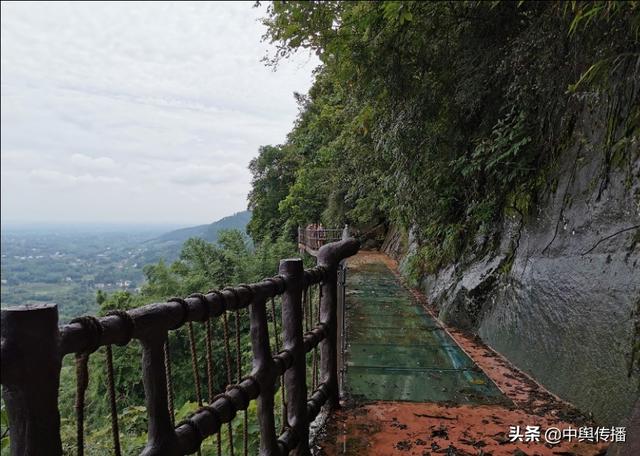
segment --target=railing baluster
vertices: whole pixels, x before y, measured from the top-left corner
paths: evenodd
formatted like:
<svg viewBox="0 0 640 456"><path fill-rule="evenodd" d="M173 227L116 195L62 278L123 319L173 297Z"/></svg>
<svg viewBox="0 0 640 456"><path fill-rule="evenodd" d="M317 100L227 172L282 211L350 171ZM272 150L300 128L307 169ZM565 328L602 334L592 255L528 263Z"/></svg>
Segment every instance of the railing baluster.
<svg viewBox="0 0 640 456"><path fill-rule="evenodd" d="M202 398L198 360L196 345L194 331L192 321L187 323L188 334L191 356L192 371L193 373L196 397L196 400L199 407L202 407L203 403ZM201 456L201 452L199 448L196 455Z"/></svg>
<svg viewBox="0 0 640 456"><path fill-rule="evenodd" d="M341 262L338 269L337 312L337 322L336 326L338 334L339 351L338 354L338 365L339 395L342 395L344 391L345 359L344 359L346 347L345 330L346 325L345 316L345 294L346 272L346 266Z"/></svg>
<svg viewBox="0 0 640 456"><path fill-rule="evenodd" d="M312 357L312 377L313 391L317 388L319 384L318 361L318 348L314 346ZM322 295L322 286L321 283L318 287L318 300L314 314L315 316L315 320L312 319L312 326L315 327L320 321L320 311Z"/></svg>
<svg viewBox="0 0 640 456"><path fill-rule="evenodd" d="M302 259L287 259L280 262L279 273L284 276L287 284L282 303L284 349L289 351L293 357L293 366L285 372L285 379L287 394L287 414L289 424L294 431L298 441L297 445L292 454L298 456L306 456L310 454L308 442L309 432L308 425L307 410L306 364L302 330L303 326L302 296L304 273Z"/></svg>
<svg viewBox="0 0 640 456"><path fill-rule="evenodd" d="M321 248L318 254L318 265L325 268L325 275L321 290L322 296L320 306L320 320L325 326L328 336L320 343L321 359L321 383L326 385L328 392L328 405L330 409L339 407L338 369L337 324L337 286L339 262L357 253L360 244L354 239L348 239L334 244L328 244Z"/></svg>
<svg viewBox="0 0 640 456"><path fill-rule="evenodd" d="M277 374L270 347L266 303L266 297L255 298L250 307L250 326L253 357L253 374L260 386L260 395L257 400L258 414L260 430L260 456L266 456L279 455L275 427L274 406L275 386Z"/></svg>
<svg viewBox="0 0 640 456"><path fill-rule="evenodd" d="M75 402L76 422L76 456L84 456L84 418L85 398L86 390L88 386L88 367L89 353L79 353L75 355L76 371L76 398Z"/></svg>
<svg viewBox="0 0 640 456"><path fill-rule="evenodd" d="M320 382L325 384L328 389L328 404L331 409L339 407L339 397L337 367L337 286L337 265L328 258L322 255L326 250L320 252L318 258L318 264L326 267L326 275L324 280L320 289L321 294L320 303L320 321L326 325L327 337L320 343L321 361L321 377Z"/></svg>
<svg viewBox="0 0 640 456"><path fill-rule="evenodd" d="M121 449L119 433L119 427L117 409L117 402L115 389L113 361L112 345L105 345L105 356L107 372L110 413L112 432L112 437L114 445L114 456L121 456Z"/></svg>
<svg viewBox="0 0 640 456"><path fill-rule="evenodd" d="M143 380L148 418L148 441L141 455L147 456L156 455L172 455L177 454L177 441L168 407L167 386L162 379L166 379L164 349L164 345L167 340L167 331L163 330L147 334L140 340L143 348L142 361Z"/></svg>
<svg viewBox="0 0 640 456"><path fill-rule="evenodd" d="M224 338L225 356L225 360L227 380L227 389L232 383L232 373L230 347L229 338L228 319L226 309L223 314L223 332ZM228 421L227 426L227 434L229 445L230 456L234 456L234 447L232 423Z"/></svg>
<svg viewBox="0 0 640 456"><path fill-rule="evenodd" d="M10 424L10 450L12 456L21 456L26 454L34 456L57 456L63 454L60 436L60 418L58 408L58 392L60 376L61 360L59 352L58 312L56 304L44 304L42 305L13 307L1 310L1 328L2 340L0 357L2 365L0 370L4 398Z"/></svg>
<svg viewBox="0 0 640 456"><path fill-rule="evenodd" d="M175 426L175 414L174 395L172 375L172 369L170 351L169 339L168 336L163 346L164 353L166 385L168 398L168 409L171 420L171 424Z"/></svg>

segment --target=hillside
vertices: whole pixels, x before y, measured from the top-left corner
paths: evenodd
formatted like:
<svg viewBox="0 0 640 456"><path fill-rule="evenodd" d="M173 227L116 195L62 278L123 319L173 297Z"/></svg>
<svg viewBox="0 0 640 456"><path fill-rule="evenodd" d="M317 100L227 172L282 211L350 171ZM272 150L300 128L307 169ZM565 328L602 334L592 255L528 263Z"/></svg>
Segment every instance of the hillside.
<svg viewBox="0 0 640 456"><path fill-rule="evenodd" d="M346 225L372 239L372 227L390 227L385 250L397 253L404 276L426 294L444 322L474 333L553 392L603 423L621 422L638 398L640 374L639 227L640 164L639 133L640 8L633 2L356 2L320 3L273 3L265 20L268 38L279 46L271 62L278 65L297 51L311 49L322 61L309 94L299 97L300 113L284 144L264 145L250 166L253 177L249 203L254 215L247 229L256 242L272 241L281 233L317 220L331 227Z"/></svg>
<svg viewBox="0 0 640 456"><path fill-rule="evenodd" d="M144 255L143 263L154 263L162 259L171 262L178 258L184 242L190 238L199 238L211 243L215 243L218 238L218 233L222 230L231 230L236 229L246 233L246 228L251 216L251 211L241 211L211 223L190 227L183 228L171 231L146 241L143 246L145 252Z"/></svg>
<svg viewBox="0 0 640 456"><path fill-rule="evenodd" d="M197 237L209 242L215 242L219 231L225 229L237 229L244 232L251 217L251 211L242 211L223 218L212 223L179 229L166 233L149 242L155 243L176 242L181 243L192 237Z"/></svg>

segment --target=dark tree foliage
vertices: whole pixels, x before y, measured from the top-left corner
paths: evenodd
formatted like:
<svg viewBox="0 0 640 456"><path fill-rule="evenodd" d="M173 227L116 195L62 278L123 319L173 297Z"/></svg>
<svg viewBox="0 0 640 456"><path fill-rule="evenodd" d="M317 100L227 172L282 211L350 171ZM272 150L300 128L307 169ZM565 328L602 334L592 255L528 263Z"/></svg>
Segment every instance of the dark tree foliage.
<svg viewBox="0 0 640 456"><path fill-rule="evenodd" d="M295 171L299 166L296 156L288 152L287 148L283 146L265 146L260 149L259 156L250 162L249 168L253 176L252 189L249 195L249 207L252 212L252 217L247 227L248 233L256 240L275 240L281 232L282 227L286 221L284 217L279 214L278 208L280 203L286 196L295 179Z"/></svg>
<svg viewBox="0 0 640 456"><path fill-rule="evenodd" d="M251 168L254 176L251 207L263 209L251 225L253 238L276 237L283 229L321 219L327 225L350 223L364 231L381 222L414 229L422 245L418 261L421 270L433 271L457 258L475 239L484 238L481 248L488 248L497 237L501 221L511 211L528 216L544 190L553 184L545 176L562 155L585 97L601 96L604 104L620 106L612 136L602 153L631 156L630 136L637 135L638 110L636 81L638 77L640 8L637 2L275 2L269 5L263 22L267 27L265 38L275 45L276 53L265 60L273 66L301 48L315 52L322 60L308 97L298 97L301 112L275 163L270 165L271 148L265 146ZM290 165L281 176L277 176L283 154ZM266 176L261 169L274 171Z"/></svg>

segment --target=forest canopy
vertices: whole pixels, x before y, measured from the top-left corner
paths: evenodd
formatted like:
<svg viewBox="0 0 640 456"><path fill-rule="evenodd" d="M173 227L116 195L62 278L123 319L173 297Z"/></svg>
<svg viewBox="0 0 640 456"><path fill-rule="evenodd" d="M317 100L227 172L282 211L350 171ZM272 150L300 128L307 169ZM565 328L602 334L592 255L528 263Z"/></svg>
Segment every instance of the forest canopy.
<svg viewBox="0 0 640 456"><path fill-rule="evenodd" d="M418 261L420 269L432 272L455 259L479 236L485 249L497 238L502 219L511 213L523 218L532 214L541 195L556 184L545 177L561 157L580 111L585 103L615 112L603 150L607 165L602 171L604 185L609 164L631 162L630 138L639 125L636 81L640 59L640 4L636 2L509 2L401 2L273 2L266 7L264 39L275 45L275 51L264 59L271 66L285 65L287 56L304 49L315 53L322 60L308 95L296 94L300 113L284 143L264 146L251 164L254 185L249 198L253 216L249 229L255 241L276 239L284 229L293 235L296 226L319 220L329 227L347 223L366 233L374 227L394 225L406 231L412 229L421 242Z"/></svg>

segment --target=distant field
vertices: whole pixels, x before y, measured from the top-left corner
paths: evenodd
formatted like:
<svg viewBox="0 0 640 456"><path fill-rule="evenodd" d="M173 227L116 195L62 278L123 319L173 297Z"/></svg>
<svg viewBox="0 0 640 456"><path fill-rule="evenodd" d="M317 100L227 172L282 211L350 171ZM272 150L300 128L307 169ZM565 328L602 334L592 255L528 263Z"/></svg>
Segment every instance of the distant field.
<svg viewBox="0 0 640 456"><path fill-rule="evenodd" d="M95 312L97 306L95 300L95 291L76 284L69 284L59 283L53 284L36 282L34 283L24 283L17 285L9 285L3 284L0 290L2 307L15 305L52 302L58 304L61 321L65 321L82 314Z"/></svg>
<svg viewBox="0 0 640 456"><path fill-rule="evenodd" d="M2 226L1 234L2 248L0 262L0 276L2 280L0 302L3 307L24 304L50 302L58 304L61 322L77 316L97 312L96 295L98 289L108 292L125 289L132 291L140 288L144 282L143 266L155 263L162 259L170 264L178 258L183 242L190 237L200 237L214 243L220 229L237 229L244 231L250 216L249 212L243 211L210 224L170 231L160 227L135 227L13 226Z"/></svg>

